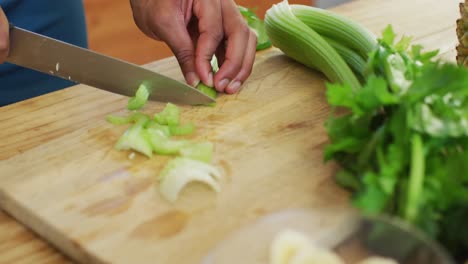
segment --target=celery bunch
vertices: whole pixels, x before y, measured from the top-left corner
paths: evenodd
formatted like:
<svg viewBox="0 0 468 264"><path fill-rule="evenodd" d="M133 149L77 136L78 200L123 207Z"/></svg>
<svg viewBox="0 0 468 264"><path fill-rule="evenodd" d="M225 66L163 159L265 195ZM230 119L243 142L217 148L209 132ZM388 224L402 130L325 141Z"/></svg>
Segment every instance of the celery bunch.
<svg viewBox="0 0 468 264"><path fill-rule="evenodd" d="M329 79L326 92L327 100L333 111L325 124L330 142L324 149L325 160L337 162L341 168L336 175L336 183L352 192L352 204L366 214L385 214L400 218L420 229L441 243L458 260L466 260L468 256L468 233L464 227L468 214L468 68L434 60L439 51L422 52L422 45L411 45L411 38L404 36L398 40L391 26L387 27L379 38L375 37L362 26L351 20L328 11L306 6L290 5L285 1L268 9L265 21L267 32L273 44L288 56L305 65L324 73ZM468 38L464 31L468 24L468 2L461 5L462 19L458 21L458 34L461 44L458 48L459 54L458 63L466 65Z"/></svg>
<svg viewBox="0 0 468 264"><path fill-rule="evenodd" d="M323 73L331 82L347 83L355 90L361 88L361 82L364 77L364 72L368 55L377 45L376 37L369 31L352 20L337 15L329 11L309 6L299 5L289 5L286 0L278 4L273 5L266 13L265 22L266 31L274 46L282 50L286 55L307 66Z"/></svg>

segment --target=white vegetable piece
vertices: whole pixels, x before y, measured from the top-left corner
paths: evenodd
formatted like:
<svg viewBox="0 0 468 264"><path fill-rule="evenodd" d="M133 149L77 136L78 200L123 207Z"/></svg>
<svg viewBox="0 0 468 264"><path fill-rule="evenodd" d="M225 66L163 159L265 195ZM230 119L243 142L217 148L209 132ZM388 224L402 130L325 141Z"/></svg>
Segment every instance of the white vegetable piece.
<svg viewBox="0 0 468 264"><path fill-rule="evenodd" d="M370 257L359 262L359 264L398 264L398 262L394 260L389 258L377 257L373 256L375 257Z"/></svg>
<svg viewBox="0 0 468 264"><path fill-rule="evenodd" d="M201 182L211 187L214 191L219 192L221 187L217 181L221 178L221 173L215 166L199 161L186 158L175 158L169 162L162 172L160 178L160 192L162 196L170 202L174 202L176 201L181 190L189 183L195 181Z"/></svg>
<svg viewBox="0 0 468 264"><path fill-rule="evenodd" d="M344 264L344 261L335 253L329 250L311 245L304 247L290 260L289 264Z"/></svg>
<svg viewBox="0 0 468 264"><path fill-rule="evenodd" d="M278 234L273 241L270 252L270 263L273 264L344 264L343 260L336 254L330 250L316 246L306 236L299 232L287 229Z"/></svg>
<svg viewBox="0 0 468 264"><path fill-rule="evenodd" d="M299 232L287 229L279 233L274 239L270 249L270 264L288 264L290 260L294 257L301 248L307 247L310 243L308 238Z"/></svg>

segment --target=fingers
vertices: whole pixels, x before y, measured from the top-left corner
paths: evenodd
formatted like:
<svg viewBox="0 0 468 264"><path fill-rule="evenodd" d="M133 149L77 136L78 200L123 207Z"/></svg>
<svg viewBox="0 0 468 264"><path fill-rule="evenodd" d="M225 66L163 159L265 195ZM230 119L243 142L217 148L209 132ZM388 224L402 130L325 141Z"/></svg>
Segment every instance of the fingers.
<svg viewBox="0 0 468 264"><path fill-rule="evenodd" d="M180 66L185 78L186 82L192 86L196 86L201 81L196 72L195 63L195 56L194 45L190 36L184 25L177 27L172 27L168 33L163 35L162 39L166 42L174 54Z"/></svg>
<svg viewBox="0 0 468 264"><path fill-rule="evenodd" d="M205 0L199 0L194 2L193 9L194 13L198 20L198 30L199 34L197 42L195 61L197 72L202 82L206 85L211 87L214 86L212 70L210 62L218 47L224 35L223 33L222 20L221 5L219 1Z"/></svg>
<svg viewBox="0 0 468 264"><path fill-rule="evenodd" d="M3 63L6 59L8 55L9 45L9 26L7 18L3 11L1 7L0 8L0 63Z"/></svg>
<svg viewBox="0 0 468 264"><path fill-rule="evenodd" d="M226 50L224 43L221 43L218 47L215 54L217 59L218 65L220 68L223 63L224 63Z"/></svg>
<svg viewBox="0 0 468 264"><path fill-rule="evenodd" d="M224 62L220 68L219 72L215 76L214 81L216 90L220 92L236 92L240 87L245 78L240 79L236 78L241 73L241 69L246 73L242 73L240 77L249 74L251 65L247 62L251 60L252 54L252 46L249 42L251 37L254 38L256 43L256 37L251 36L251 32L238 10L234 2L230 1L222 1L222 11L225 36L227 39L227 44ZM246 58L246 63L244 66L244 58ZM253 47L254 51L255 54L255 47Z"/></svg>
<svg viewBox="0 0 468 264"><path fill-rule="evenodd" d="M235 93L239 90L241 86L250 75L252 71L254 61L255 61L257 38L256 34L251 30L250 34L245 55L243 61L241 69L237 75L226 88L224 92L231 94Z"/></svg>

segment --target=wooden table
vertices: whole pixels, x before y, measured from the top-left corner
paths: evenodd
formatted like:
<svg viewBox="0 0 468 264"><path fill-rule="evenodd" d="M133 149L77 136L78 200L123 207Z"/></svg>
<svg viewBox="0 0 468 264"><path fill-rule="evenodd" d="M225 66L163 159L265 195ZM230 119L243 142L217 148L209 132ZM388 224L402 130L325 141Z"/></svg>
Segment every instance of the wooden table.
<svg viewBox="0 0 468 264"><path fill-rule="evenodd" d="M414 41L422 44L429 49L440 48L442 58L454 61L456 40L455 29L455 21L458 16L458 0L414 0L410 1L402 0L359 0L333 9L364 24L377 34L388 24L392 24L396 32L414 36ZM120 110L105 106L107 102L103 100L101 109L94 110L83 108L77 110L73 99L78 93L73 87L68 89L6 107L0 109L0 136L2 140L0 144L0 160L4 160L41 145L95 119L101 113ZM66 263L70 261L58 251L36 236L26 228L4 213L0 213L0 263ZM69 100L69 106L62 109L63 113L47 117L47 123L32 121L28 123L15 122L15 117L22 115L29 115L34 116L34 112L41 108L48 107L58 100ZM63 122L63 118L74 118L67 126L54 124L59 121ZM170 61L164 60L153 64L162 67ZM27 139L21 132L26 130L31 131ZM87 111L87 114L79 115L82 110ZM8 123L8 127L1 126Z"/></svg>

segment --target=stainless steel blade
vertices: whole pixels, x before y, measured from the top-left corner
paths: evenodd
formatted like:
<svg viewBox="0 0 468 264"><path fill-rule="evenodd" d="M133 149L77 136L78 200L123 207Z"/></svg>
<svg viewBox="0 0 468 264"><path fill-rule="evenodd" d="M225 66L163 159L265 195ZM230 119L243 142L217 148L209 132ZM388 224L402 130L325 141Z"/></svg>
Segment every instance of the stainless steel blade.
<svg viewBox="0 0 468 264"><path fill-rule="evenodd" d="M215 102L214 100L192 87L184 83L136 65L57 40L19 28L10 26L10 51L7 61L11 63L65 79L84 84L115 93L128 96L134 96L137 88L142 82L146 82L151 90L150 100L195 105Z"/></svg>

